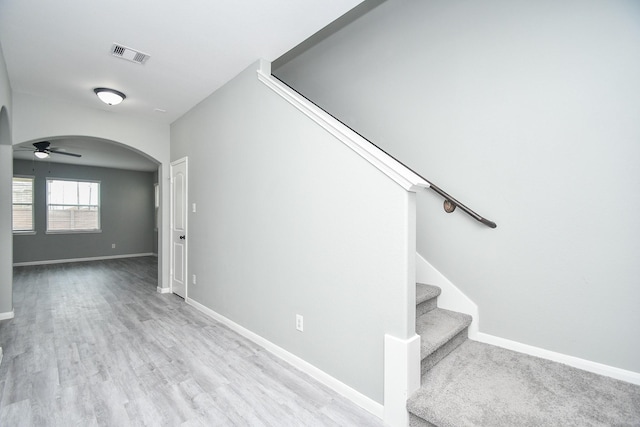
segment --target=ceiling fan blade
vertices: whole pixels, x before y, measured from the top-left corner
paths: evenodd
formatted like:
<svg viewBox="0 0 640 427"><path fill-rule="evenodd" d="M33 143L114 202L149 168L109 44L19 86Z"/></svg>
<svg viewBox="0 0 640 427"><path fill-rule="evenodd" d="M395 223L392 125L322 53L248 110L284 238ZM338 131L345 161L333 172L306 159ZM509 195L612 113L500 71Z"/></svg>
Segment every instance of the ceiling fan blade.
<svg viewBox="0 0 640 427"><path fill-rule="evenodd" d="M62 151L58 151L55 149L49 149L50 154L51 153L64 155L76 157L81 157L81 155L79 154L67 152Z"/></svg>

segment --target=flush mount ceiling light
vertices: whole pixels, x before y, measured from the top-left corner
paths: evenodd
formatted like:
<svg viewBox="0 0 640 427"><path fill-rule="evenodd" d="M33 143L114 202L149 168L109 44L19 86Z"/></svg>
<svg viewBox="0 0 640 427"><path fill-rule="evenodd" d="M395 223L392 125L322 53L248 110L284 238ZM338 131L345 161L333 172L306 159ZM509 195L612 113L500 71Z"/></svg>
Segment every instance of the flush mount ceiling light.
<svg viewBox="0 0 640 427"><path fill-rule="evenodd" d="M111 105L116 105L122 102L126 97L123 93L113 89L105 88L95 88L94 91L100 100L106 104Z"/></svg>

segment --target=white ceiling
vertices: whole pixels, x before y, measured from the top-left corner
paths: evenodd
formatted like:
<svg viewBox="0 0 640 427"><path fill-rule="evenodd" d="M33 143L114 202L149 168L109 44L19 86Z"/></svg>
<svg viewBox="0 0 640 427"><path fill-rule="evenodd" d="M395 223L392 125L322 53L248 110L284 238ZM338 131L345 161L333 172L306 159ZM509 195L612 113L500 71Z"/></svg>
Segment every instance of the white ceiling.
<svg viewBox="0 0 640 427"><path fill-rule="evenodd" d="M66 0L62 2L47 0L0 0L0 39L13 91L62 100L91 108L107 109L114 112L167 123L171 123L259 58L273 61L357 5L363 0L191 0L184 1L152 0ZM114 42L147 53L151 58L141 65L111 56L110 49ZM123 91L128 97L121 105L109 107L101 103L92 91L96 87L107 87Z"/></svg>

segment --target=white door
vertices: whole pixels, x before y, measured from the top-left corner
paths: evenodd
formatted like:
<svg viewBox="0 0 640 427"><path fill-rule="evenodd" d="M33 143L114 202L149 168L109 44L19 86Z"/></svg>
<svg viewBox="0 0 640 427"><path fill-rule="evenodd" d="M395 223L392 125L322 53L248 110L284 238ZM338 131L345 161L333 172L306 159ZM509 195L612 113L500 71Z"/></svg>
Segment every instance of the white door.
<svg viewBox="0 0 640 427"><path fill-rule="evenodd" d="M184 298L187 296L187 226L187 157L171 163L171 286L172 292Z"/></svg>

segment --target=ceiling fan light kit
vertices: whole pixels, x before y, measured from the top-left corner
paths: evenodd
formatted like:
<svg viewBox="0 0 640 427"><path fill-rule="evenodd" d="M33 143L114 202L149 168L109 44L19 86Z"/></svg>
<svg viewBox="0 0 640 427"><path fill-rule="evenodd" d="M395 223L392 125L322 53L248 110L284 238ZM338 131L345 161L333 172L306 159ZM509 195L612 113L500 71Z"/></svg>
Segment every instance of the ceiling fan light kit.
<svg viewBox="0 0 640 427"><path fill-rule="evenodd" d="M50 141L42 141L31 144L35 147L34 156L39 159L44 159L48 158L52 154L58 154L75 157L81 157L81 155L79 154L67 152L60 149L51 147Z"/></svg>
<svg viewBox="0 0 640 427"><path fill-rule="evenodd" d="M113 89L105 88L95 88L94 92L103 103L110 105L116 105L122 102L126 97L126 95L119 91Z"/></svg>

